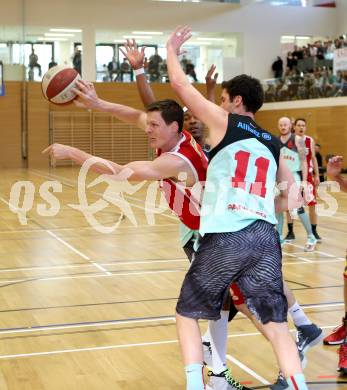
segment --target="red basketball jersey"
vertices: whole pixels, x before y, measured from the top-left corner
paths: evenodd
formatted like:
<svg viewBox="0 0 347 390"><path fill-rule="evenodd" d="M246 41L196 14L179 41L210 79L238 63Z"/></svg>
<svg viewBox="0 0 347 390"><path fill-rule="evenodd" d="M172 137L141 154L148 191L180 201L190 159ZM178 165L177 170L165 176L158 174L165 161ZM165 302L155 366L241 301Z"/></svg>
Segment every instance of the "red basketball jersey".
<svg viewBox="0 0 347 390"><path fill-rule="evenodd" d="M305 141L306 155L308 170L308 175L313 173L312 153L312 138L308 136L305 136Z"/></svg>
<svg viewBox="0 0 347 390"><path fill-rule="evenodd" d="M201 192L200 196L196 197L192 194L190 189L184 185L184 183L177 182L171 179L161 180L160 187L164 194L170 208L188 228L195 230L198 230L200 225L200 202ZM208 161L201 147L189 133L183 130L181 139L173 149L167 152L162 152L159 148L157 151L157 157L164 153L169 153L177 156L183 159L190 167L195 177L195 181L205 184Z"/></svg>

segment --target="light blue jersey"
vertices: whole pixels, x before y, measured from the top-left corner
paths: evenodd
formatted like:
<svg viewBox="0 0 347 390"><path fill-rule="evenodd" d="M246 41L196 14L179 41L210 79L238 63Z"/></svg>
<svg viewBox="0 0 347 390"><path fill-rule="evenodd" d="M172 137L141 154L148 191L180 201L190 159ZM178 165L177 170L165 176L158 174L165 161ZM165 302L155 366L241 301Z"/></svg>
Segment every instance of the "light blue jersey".
<svg viewBox="0 0 347 390"><path fill-rule="evenodd" d="M263 220L276 225L274 198L275 200L275 188L280 149L278 139L259 127L248 117L230 114L228 128L226 135L219 145L211 151L211 158L207 173L207 177L202 204L200 234L239 231L257 220Z"/></svg>

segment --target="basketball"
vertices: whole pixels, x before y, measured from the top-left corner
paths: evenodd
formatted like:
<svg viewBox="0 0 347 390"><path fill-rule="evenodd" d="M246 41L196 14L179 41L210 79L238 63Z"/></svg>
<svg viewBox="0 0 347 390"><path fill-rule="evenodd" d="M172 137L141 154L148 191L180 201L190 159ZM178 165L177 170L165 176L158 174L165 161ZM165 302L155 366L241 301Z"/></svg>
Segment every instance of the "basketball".
<svg viewBox="0 0 347 390"><path fill-rule="evenodd" d="M43 77L42 82L42 92L46 99L55 104L65 104L70 102L76 98L76 94L70 90L76 86L76 82L82 78L75 69L60 65L53 67L46 72Z"/></svg>

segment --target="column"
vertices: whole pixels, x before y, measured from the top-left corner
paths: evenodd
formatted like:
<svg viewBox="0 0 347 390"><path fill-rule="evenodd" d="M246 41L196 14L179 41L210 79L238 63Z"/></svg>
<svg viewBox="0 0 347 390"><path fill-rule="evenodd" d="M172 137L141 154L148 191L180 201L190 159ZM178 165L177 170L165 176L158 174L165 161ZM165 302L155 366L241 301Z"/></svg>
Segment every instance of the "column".
<svg viewBox="0 0 347 390"><path fill-rule="evenodd" d="M96 81L96 45L95 32L95 28L87 26L83 28L82 35L82 75L83 79L90 81Z"/></svg>

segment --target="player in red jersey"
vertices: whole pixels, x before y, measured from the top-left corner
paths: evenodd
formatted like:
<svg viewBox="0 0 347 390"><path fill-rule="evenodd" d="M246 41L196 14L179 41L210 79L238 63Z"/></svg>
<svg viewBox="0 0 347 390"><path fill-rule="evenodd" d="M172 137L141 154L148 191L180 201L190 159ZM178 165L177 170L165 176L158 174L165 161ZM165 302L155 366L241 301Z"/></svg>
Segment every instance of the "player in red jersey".
<svg viewBox="0 0 347 390"><path fill-rule="evenodd" d="M339 356L338 369L342 374L347 375L347 252L346 254L346 260L344 274L344 293L345 315L342 320L342 324L338 327L329 335L324 339L324 344L329 345L336 345L341 344L339 351ZM327 166L327 174L329 178L339 183L340 187L342 191L347 192L347 179L342 177L341 173L342 169L342 163L343 159L342 156L335 156L330 159Z"/></svg>
<svg viewBox="0 0 347 390"><path fill-rule="evenodd" d="M296 135L304 138L306 150L307 168L308 168L307 177L308 189L310 193L310 197L312 200L308 203L309 209L310 220L312 228L312 232L318 242L322 240L317 231L317 215L315 209L317 203L316 198L316 187L320 184L318 161L317 163L315 148L315 142L313 138L306 135L307 126L305 118L297 118L294 123L294 129Z"/></svg>

